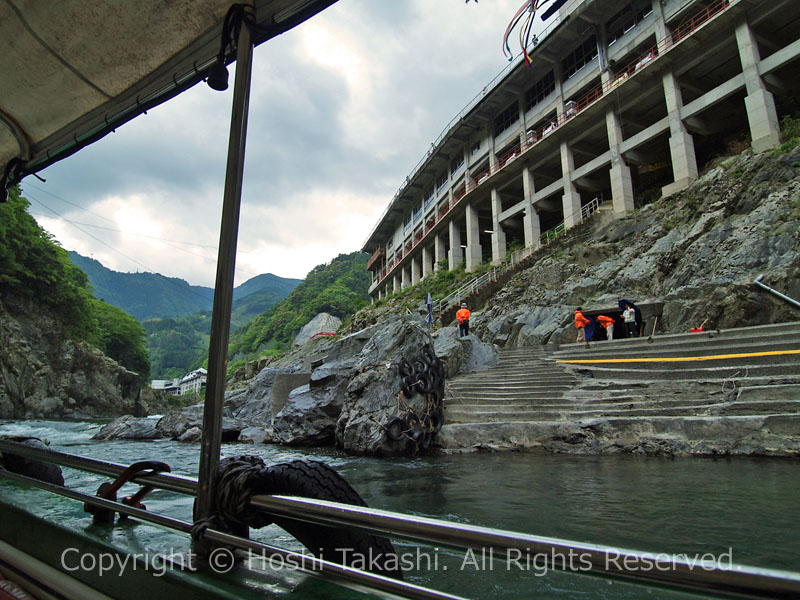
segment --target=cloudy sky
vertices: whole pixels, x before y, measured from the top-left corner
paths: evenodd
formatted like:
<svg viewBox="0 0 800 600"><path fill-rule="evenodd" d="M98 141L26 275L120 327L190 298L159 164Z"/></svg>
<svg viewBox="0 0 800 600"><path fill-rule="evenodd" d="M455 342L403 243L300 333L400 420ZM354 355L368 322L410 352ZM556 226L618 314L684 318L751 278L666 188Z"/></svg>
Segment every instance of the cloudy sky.
<svg viewBox="0 0 800 600"><path fill-rule="evenodd" d="M397 189L445 126L507 63L501 49L502 36L521 0L342 0L312 20L256 49L237 261L236 285L262 272L302 279L310 269L338 255L359 249ZM126 125L89 148L41 173L47 183L28 177L22 190L32 204L30 212L66 248L90 256L117 271L153 271L185 279L195 285L213 286L232 89L220 94L202 84Z"/></svg>

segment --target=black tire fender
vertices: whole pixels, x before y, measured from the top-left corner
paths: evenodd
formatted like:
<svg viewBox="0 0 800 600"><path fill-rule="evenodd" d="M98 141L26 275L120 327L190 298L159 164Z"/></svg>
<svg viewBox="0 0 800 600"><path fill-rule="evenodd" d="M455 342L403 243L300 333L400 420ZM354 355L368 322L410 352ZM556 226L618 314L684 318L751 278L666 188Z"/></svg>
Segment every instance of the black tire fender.
<svg viewBox="0 0 800 600"><path fill-rule="evenodd" d="M442 395L438 389L435 389L430 392L429 397L432 403L436 406L440 406Z"/></svg>
<svg viewBox="0 0 800 600"><path fill-rule="evenodd" d="M437 409L429 415L429 427L433 433L438 433L441 429L444 423L443 415L442 411Z"/></svg>
<svg viewBox="0 0 800 600"><path fill-rule="evenodd" d="M416 358L412 363L416 374L427 373L430 371L430 366L420 359Z"/></svg>
<svg viewBox="0 0 800 600"><path fill-rule="evenodd" d="M403 358L398 364L398 371L401 377L407 377L413 374L413 368L407 359Z"/></svg>
<svg viewBox="0 0 800 600"><path fill-rule="evenodd" d="M401 418L403 422L403 431L406 433L410 433L420 422L420 418L412 411L405 413Z"/></svg>
<svg viewBox="0 0 800 600"><path fill-rule="evenodd" d="M433 379L431 375L426 373L420 374L418 379L419 383L418 388L419 392L423 394L427 394L431 392L434 388L433 383Z"/></svg>
<svg viewBox="0 0 800 600"><path fill-rule="evenodd" d="M352 529L306 523L289 518L270 515L260 511L248 518L248 524L259 528L274 523L292 535L310 551L317 556L343 564L356 563L366 564L368 570L398 579L403 578L395 550L389 539ZM248 477L247 486L252 495L284 495L332 501L365 507L366 503L347 481L332 468L321 462L297 460L292 462L263 467L255 471L254 475ZM235 461L254 457L236 457L228 460ZM369 556L377 556L378 560L370 561ZM222 472L226 461L222 461L220 467Z"/></svg>
<svg viewBox="0 0 800 600"><path fill-rule="evenodd" d="M416 393L417 389L418 377L414 374L407 376L403 377L401 384L401 390L406 398L410 398Z"/></svg>
<svg viewBox="0 0 800 600"><path fill-rule="evenodd" d="M419 439L417 443L418 443L419 448L424 450L429 448L431 444L432 440L432 433L426 430Z"/></svg>
<svg viewBox="0 0 800 600"><path fill-rule="evenodd" d="M394 417L388 422L384 428L384 432L389 439L393 441L401 441L404 437L404 421L399 417Z"/></svg>

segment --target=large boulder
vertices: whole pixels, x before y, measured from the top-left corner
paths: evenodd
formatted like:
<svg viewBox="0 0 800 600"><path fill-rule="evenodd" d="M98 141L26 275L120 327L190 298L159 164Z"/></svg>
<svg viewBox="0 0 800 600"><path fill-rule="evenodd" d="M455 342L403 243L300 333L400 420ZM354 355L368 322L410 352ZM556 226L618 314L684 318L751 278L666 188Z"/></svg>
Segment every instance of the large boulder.
<svg viewBox="0 0 800 600"><path fill-rule="evenodd" d="M154 439L162 436L157 429L158 419L148 418L139 418L129 415L125 415L114 420L102 427L91 439L104 441L113 440L145 440Z"/></svg>
<svg viewBox="0 0 800 600"><path fill-rule="evenodd" d="M307 342L315 335L322 333L335 333L342 323L341 319L324 312L318 314L308 323L300 329L293 342L294 346L299 346L303 345Z"/></svg>
<svg viewBox="0 0 800 600"><path fill-rule="evenodd" d="M202 402L180 410L170 411L159 420L156 427L157 437L165 437L180 441L197 441L197 431L185 436L187 432L196 428L202 432L203 421L204 403ZM230 409L223 407L222 441L236 441L244 425L238 420L232 417Z"/></svg>
<svg viewBox="0 0 800 600"><path fill-rule="evenodd" d="M318 445L334 445L334 430L342 409L345 390L353 374L356 357L349 358L338 358L317 367L311 372L309 383L293 390L289 393L285 406L275 415L273 434L276 441L290 445L313 446ZM342 356L341 348L332 354Z"/></svg>
<svg viewBox="0 0 800 600"><path fill-rule="evenodd" d="M309 383L294 390L289 395L285 407L274 417L273 438L278 442L289 445L308 446L333 445L335 438L335 427L342 410L346 380L339 378L337 385L312 388Z"/></svg>
<svg viewBox="0 0 800 600"><path fill-rule="evenodd" d="M226 393L225 407L229 412L230 416L247 425L253 427L270 428L272 421L272 388L277 374L290 371L286 369L267 367L259 372L254 378L249 381L246 387Z"/></svg>
<svg viewBox="0 0 800 600"><path fill-rule="evenodd" d="M356 358L353 374L346 387L342 411L336 425L335 434L336 445L348 451L361 454L391 455L415 451L415 445L411 440L391 441L386 434L383 426L407 407L420 414L426 409L426 399L419 394L405 399L400 392L402 382L398 369L401 358L412 359L426 345L433 347L428 325L417 315L394 316L377 329Z"/></svg>
<svg viewBox="0 0 800 600"><path fill-rule="evenodd" d="M495 347L480 340L475 334L471 333L467 336L460 338L457 327L446 327L437 332L433 347L436 355L445 365L446 378L453 377L460 373L465 373L484 370L494 367L498 361L498 354Z"/></svg>

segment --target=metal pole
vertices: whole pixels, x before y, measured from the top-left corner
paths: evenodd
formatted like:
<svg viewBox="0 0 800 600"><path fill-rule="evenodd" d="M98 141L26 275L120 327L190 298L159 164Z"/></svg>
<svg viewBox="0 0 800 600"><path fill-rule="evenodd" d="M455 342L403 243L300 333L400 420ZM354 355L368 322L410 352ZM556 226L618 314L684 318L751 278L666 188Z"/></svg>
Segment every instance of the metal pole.
<svg viewBox="0 0 800 600"><path fill-rule="evenodd" d="M796 308L800 308L800 302L790 297L783 294L761 282L764 276L762 273L759 277L754 280L754 284L770 292L792 305Z"/></svg>
<svg viewBox="0 0 800 600"><path fill-rule="evenodd" d="M220 237L210 340L207 385L204 407L203 430L198 480L198 494L196 520L208 517L214 509L215 481L219 463L223 406L227 369L227 362L239 218L252 68L253 46L250 29L246 23L242 23L238 40L236 68ZM210 552L210 544L198 543L195 549L200 554ZM255 12L250 0L245 10Z"/></svg>

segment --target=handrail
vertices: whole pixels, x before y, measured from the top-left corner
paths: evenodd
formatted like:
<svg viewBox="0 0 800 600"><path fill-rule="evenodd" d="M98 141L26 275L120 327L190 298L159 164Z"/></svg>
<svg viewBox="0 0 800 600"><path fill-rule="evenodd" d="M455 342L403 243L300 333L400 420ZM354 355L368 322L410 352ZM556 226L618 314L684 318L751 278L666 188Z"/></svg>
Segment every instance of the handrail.
<svg viewBox="0 0 800 600"><path fill-rule="evenodd" d="M396 597L424 600L466 600L466 599L374 573L363 571L313 556L295 552L271 545L231 535L208 527L203 534L204 539L248 551L257 557L264 557L268 555L279 555L300 572L355 589L365 586L372 591L384 592ZM137 508L109 500L0 469L0 477L25 484L88 504L101 507L168 530L191 535L192 523ZM218 558L234 557L228 549L220 548L224 555Z"/></svg>
<svg viewBox="0 0 800 600"><path fill-rule="evenodd" d="M526 534L320 500L279 496L253 496L250 504L272 514L317 524L356 528L427 544L437 544L461 550L484 549L509 562L539 560L538 565L654 585L663 585L757 598L790 598L800 596L800 574L784 571L730 564L724 568L721 564L695 563L679 555L667 555ZM350 585L368 585L374 589L408 598L442 599L455 597L446 594L282 549L209 529L206 534L209 540L261 553L266 551L293 558L307 573ZM164 528L189 533L193 525L189 523L13 473L0 470L1 477L122 513ZM108 475L124 466L0 440L0 450ZM196 491L197 483L189 478L171 475L137 477L155 487L188 493Z"/></svg>
<svg viewBox="0 0 800 600"><path fill-rule="evenodd" d="M767 285L762 283L763 276L765 275L761 274L755 279L753 283L761 288L766 290L792 305L796 308L800 308L800 302L786 295L781 293Z"/></svg>

